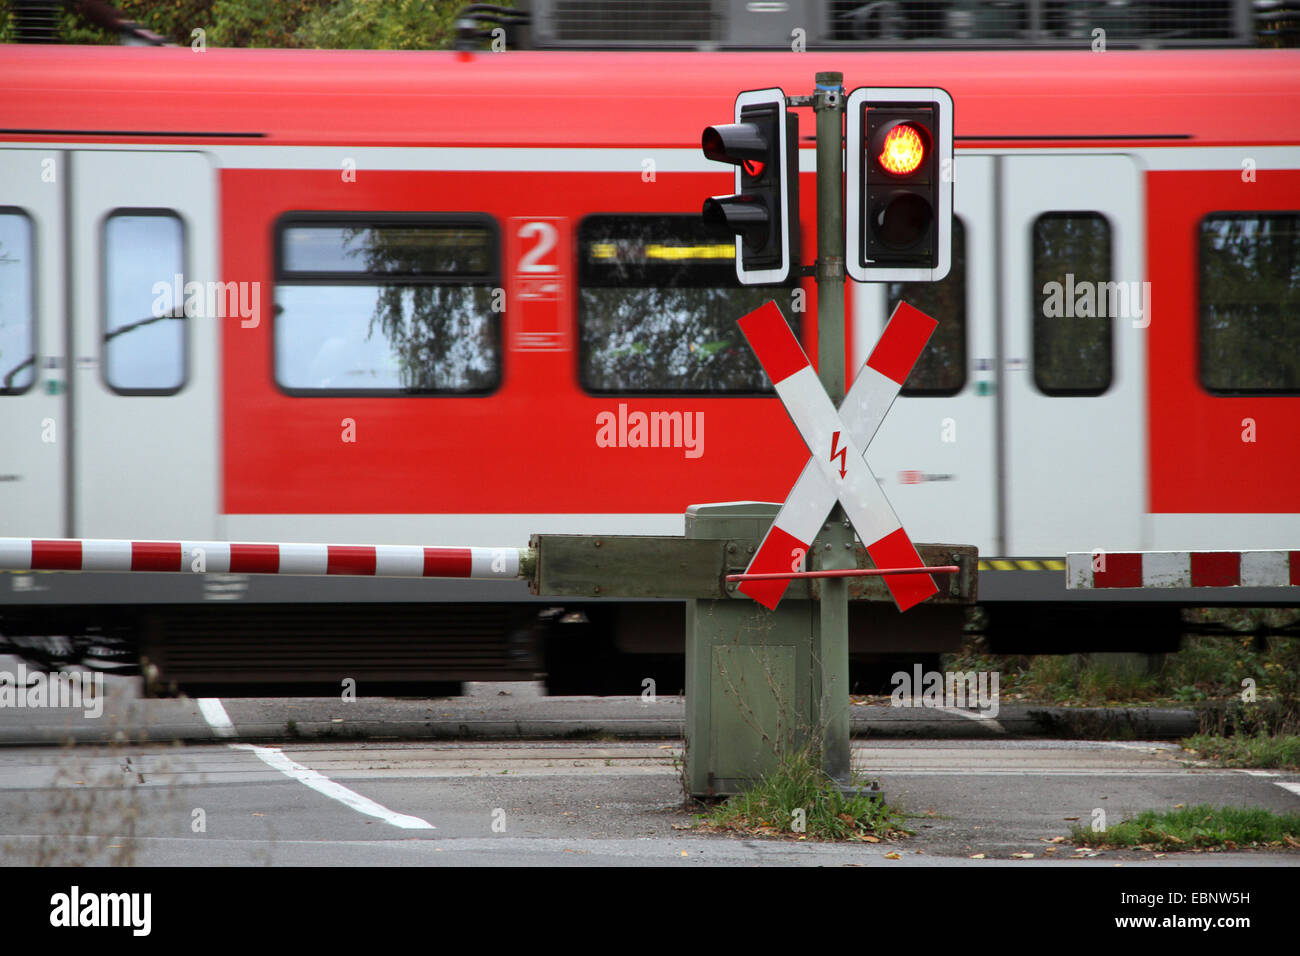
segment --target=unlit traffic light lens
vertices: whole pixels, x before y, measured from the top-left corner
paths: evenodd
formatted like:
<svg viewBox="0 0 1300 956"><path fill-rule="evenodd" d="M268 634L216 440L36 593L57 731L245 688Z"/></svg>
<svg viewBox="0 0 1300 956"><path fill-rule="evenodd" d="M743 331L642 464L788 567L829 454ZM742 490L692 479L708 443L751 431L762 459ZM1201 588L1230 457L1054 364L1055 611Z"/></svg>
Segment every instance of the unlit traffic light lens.
<svg viewBox="0 0 1300 956"><path fill-rule="evenodd" d="M900 123L888 131L883 140L882 147L877 160L883 169L896 175L908 175L916 171L921 165L925 157L925 143L921 134L910 124Z"/></svg>
<svg viewBox="0 0 1300 956"><path fill-rule="evenodd" d="M881 242L891 249L906 250L928 236L934 215L930 202L918 194L903 192L888 197L875 208L875 233Z"/></svg>

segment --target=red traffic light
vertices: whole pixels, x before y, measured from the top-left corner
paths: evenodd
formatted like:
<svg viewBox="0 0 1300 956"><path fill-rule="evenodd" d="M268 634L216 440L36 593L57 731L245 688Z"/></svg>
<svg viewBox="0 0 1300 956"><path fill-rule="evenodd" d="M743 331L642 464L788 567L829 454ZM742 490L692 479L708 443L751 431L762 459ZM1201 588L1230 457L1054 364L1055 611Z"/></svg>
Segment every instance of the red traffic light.
<svg viewBox="0 0 1300 956"><path fill-rule="evenodd" d="M916 171L925 159L927 148L922 133L914 126L908 123L899 123L888 130L883 139L877 161L883 170L896 175L908 175Z"/></svg>

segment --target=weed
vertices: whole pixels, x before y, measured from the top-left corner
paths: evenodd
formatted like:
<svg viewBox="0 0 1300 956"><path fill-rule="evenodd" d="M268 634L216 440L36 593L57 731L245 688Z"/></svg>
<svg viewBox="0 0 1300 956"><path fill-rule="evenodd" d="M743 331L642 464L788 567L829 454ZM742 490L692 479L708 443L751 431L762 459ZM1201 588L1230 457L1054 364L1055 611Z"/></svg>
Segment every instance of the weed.
<svg viewBox="0 0 1300 956"><path fill-rule="evenodd" d="M1078 825L1073 828L1072 837L1080 845L1111 848L1125 847L1163 850L1221 849L1232 850L1255 847L1283 847L1300 848L1300 814L1276 814L1264 809L1200 805L1169 811L1147 811L1098 833Z"/></svg>
<svg viewBox="0 0 1300 956"><path fill-rule="evenodd" d="M903 815L868 795L845 795L820 767L820 755L814 747L807 747L788 756L753 788L698 816L698 829L822 840L843 840L871 842L913 833L903 827Z"/></svg>
<svg viewBox="0 0 1300 956"><path fill-rule="evenodd" d="M1184 748L1195 752L1204 759L1215 761L1226 767L1272 768L1277 769L1300 770L1300 736L1292 735L1269 736L1261 733L1255 735L1229 737L1200 735L1189 738L1181 742Z"/></svg>

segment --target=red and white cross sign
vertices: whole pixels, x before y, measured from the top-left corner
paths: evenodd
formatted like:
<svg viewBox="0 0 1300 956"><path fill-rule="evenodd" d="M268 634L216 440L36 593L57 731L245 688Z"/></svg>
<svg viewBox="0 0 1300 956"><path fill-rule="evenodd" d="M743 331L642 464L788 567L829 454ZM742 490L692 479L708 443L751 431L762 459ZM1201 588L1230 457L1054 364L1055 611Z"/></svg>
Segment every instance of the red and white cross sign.
<svg viewBox="0 0 1300 956"><path fill-rule="evenodd" d="M781 573L799 570L815 536L838 499L877 568L909 568L925 566L862 456L938 323L915 308L900 302L837 412L777 305L770 301L738 322L812 454L745 573ZM884 580L900 611L906 610L938 592L929 574L884 575ZM789 583L786 579L742 582L739 590L769 609L775 609Z"/></svg>

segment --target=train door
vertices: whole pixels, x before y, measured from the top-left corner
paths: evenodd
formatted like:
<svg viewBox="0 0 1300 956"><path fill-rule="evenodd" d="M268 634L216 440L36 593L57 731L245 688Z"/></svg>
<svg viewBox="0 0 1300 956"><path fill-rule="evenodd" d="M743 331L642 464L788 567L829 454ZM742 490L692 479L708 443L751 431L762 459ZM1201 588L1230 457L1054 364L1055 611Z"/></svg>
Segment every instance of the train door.
<svg viewBox="0 0 1300 956"><path fill-rule="evenodd" d="M196 152L77 151L70 158L70 204L71 384L74 440L72 531L77 536L136 538L212 538L217 534L217 355L219 322L240 321L242 307L260 306L260 290L217 284L214 171L206 156Z"/></svg>
<svg viewBox="0 0 1300 956"><path fill-rule="evenodd" d="M1003 460L1003 554L1058 556L1069 550L1142 548L1147 482L1143 440L1145 417L1145 329L1150 317L1150 285L1145 283L1141 170L1133 158L1120 155L1003 156L998 175L1001 239L1001 396Z"/></svg>
<svg viewBox="0 0 1300 956"><path fill-rule="evenodd" d="M66 511L67 442L70 435L65 407L65 310L63 276L64 157L60 151L0 149L0 536L60 537L68 530Z"/></svg>
<svg viewBox="0 0 1300 956"><path fill-rule="evenodd" d="M940 323L867 452L867 460L914 541L974 543L986 554L994 548L997 523L994 357L996 353L995 286L994 158L962 155L956 159L954 191L955 219L950 276L938 283L874 283L854 285L854 365L862 365L900 298L930 315Z"/></svg>

